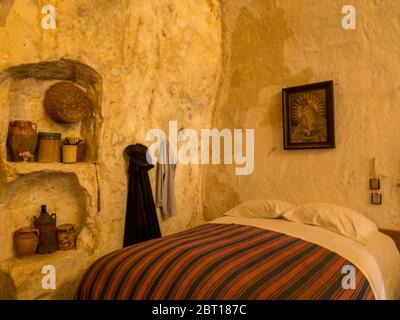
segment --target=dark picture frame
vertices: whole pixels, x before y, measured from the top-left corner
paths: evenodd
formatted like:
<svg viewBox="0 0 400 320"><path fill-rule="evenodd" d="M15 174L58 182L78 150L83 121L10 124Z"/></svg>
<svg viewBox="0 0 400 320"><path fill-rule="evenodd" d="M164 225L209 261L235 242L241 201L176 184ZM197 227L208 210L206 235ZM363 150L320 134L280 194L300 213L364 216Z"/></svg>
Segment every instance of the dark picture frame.
<svg viewBox="0 0 400 320"><path fill-rule="evenodd" d="M334 107L334 94L333 81L326 81L316 83L282 89L283 127L284 150L297 149L312 149L335 148Z"/></svg>

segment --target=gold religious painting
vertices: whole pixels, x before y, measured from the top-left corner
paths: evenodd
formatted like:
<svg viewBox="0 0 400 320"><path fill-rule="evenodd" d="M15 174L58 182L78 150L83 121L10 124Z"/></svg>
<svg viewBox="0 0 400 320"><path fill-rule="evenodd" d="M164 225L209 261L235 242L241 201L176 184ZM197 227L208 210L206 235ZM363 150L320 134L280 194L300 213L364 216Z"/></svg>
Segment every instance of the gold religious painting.
<svg viewBox="0 0 400 320"><path fill-rule="evenodd" d="M318 83L282 89L283 110L284 149L290 149L327 148L335 148L334 125L333 81L327 81Z"/></svg>

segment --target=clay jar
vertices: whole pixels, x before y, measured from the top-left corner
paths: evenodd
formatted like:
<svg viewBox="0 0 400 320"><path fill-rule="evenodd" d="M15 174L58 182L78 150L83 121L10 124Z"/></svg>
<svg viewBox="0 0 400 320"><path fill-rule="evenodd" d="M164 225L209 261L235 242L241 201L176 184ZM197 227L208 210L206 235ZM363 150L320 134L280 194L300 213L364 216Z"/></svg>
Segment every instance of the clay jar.
<svg viewBox="0 0 400 320"><path fill-rule="evenodd" d="M37 125L31 121L21 120L17 120L15 121L11 121L9 125L8 135L8 139L7 143L12 155L12 161L18 162L24 160L20 155L21 150L23 152L29 151L33 155L35 154L38 140L37 131Z"/></svg>
<svg viewBox="0 0 400 320"><path fill-rule="evenodd" d="M76 163L77 161L77 145L63 145L63 163L71 164L72 163Z"/></svg>
<svg viewBox="0 0 400 320"><path fill-rule="evenodd" d="M31 255L35 253L37 249L39 238L39 230L31 227L25 227L17 230L15 233L14 242L15 240L15 249L18 257L22 257Z"/></svg>
<svg viewBox="0 0 400 320"><path fill-rule="evenodd" d="M58 249L61 250L69 250L75 248L76 234L75 226L72 224L64 224L57 227L57 233Z"/></svg>

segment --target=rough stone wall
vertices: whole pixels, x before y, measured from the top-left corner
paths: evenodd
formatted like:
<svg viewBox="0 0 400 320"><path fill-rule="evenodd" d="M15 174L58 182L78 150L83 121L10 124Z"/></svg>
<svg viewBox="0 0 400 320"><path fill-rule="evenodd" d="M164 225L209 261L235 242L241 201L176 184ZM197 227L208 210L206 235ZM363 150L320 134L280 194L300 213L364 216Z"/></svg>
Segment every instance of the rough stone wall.
<svg viewBox="0 0 400 320"><path fill-rule="evenodd" d="M95 69L103 78L103 119L99 150L99 167L101 202L100 222L101 251L107 251L121 247L124 224L127 180L126 165L122 152L127 145L135 143L150 144L144 140L147 132L150 128L168 128L168 120L177 120L179 126L194 128L210 127L211 113L219 81L221 60L221 43L219 5L216 1L131 0L111 1L86 0L68 1L51 1L57 11L57 30L45 30L41 28L41 8L49 3L45 1L18 0L13 2L6 18L1 17L3 23L0 27L0 70L26 63L55 60L66 58L84 63ZM165 221L160 217L162 234L173 233L195 225L203 219L201 213L201 178L199 167L178 166L176 179L178 215ZM32 109L42 107L36 91L22 90L23 95L17 96L14 91L10 100L16 102L11 108L17 108L19 103ZM18 85L31 84L36 80L28 80ZM48 84L40 83L41 90ZM154 182L154 169L150 176ZM38 214L30 211L26 215ZM20 116L20 110L13 113Z"/></svg>
<svg viewBox="0 0 400 320"><path fill-rule="evenodd" d="M341 27L343 1L287 0L98 0L52 1L57 11L57 30L41 29L41 8L49 3L42 0L6 0L7 14L0 13L0 71L18 65L65 58L84 63L94 68L102 78L102 127L98 150L101 211L97 215L99 241L98 254L121 247L123 233L127 185L126 164L121 151L130 143L145 143L146 132L152 128L161 128L168 132L168 120L178 120L178 127L198 129L203 128L255 128L255 170L251 176L235 176L234 166L178 166L176 179L178 215L165 221L160 217L162 234L170 234L195 225L220 214L240 201L262 197L286 199L293 202L324 201L346 205L362 212L384 227L398 228L400 221L399 169L400 149L395 146L400 134L398 125L400 89L396 82L400 67L398 63L400 52L395 45L400 37L400 5L397 0L351 1L357 10L357 29L345 31ZM281 88L330 79L335 80L336 150L282 151L282 134ZM23 80L0 88L0 96L12 102L12 112L0 109L0 116L7 114L22 117L18 104L30 111L41 107L40 95L51 82L40 82L35 87L35 80ZM375 156L377 160L377 170L382 180L383 206L369 206L368 180L370 173L370 159ZM70 289L57 293L57 297L70 297L76 282L76 276L84 266L77 266L74 261L64 261L67 257L56 252L57 267L66 266L72 270L64 279ZM12 269L12 279L25 279L26 261L20 260ZM30 282L15 283L23 298L32 298ZM19 207L14 221L24 221L24 210ZM83 262L86 253L78 251L77 259ZM35 261L35 270L40 270L41 260ZM4 183L0 183L0 194L6 192ZM68 191L65 196L76 198L80 198ZM29 209L26 216L37 214ZM15 288L7 287L13 296ZM154 182L155 169L150 176Z"/></svg>
<svg viewBox="0 0 400 320"><path fill-rule="evenodd" d="M236 177L233 166L208 167L203 184L212 187L213 193L203 192L205 218L211 219L242 200L260 197L286 199L295 203L322 201L346 205L367 215L382 227L400 228L400 191L398 187L400 150L397 145L400 135L400 128L397 123L400 116L400 93L398 80L400 51L396 45L400 38L400 2L393 0L371 1L355 0L350 3L357 9L357 30L344 30L341 26L343 1L287 0L221 0L223 57L222 83L213 117L213 126L223 128L255 128L255 170L251 176ZM284 151L282 145L282 127L281 88L332 79L335 83L336 150L310 150ZM382 180L383 206L374 206L369 204L370 159L375 156L377 160L377 172Z"/></svg>

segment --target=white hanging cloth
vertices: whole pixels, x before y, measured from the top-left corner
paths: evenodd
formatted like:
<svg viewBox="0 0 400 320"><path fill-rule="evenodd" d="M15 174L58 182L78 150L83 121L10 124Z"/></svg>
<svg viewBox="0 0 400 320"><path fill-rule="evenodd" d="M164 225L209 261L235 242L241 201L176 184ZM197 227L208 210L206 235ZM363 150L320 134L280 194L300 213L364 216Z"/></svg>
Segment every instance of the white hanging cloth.
<svg viewBox="0 0 400 320"><path fill-rule="evenodd" d="M168 141L164 139L160 143L158 153L158 158L156 176L156 207L160 209L162 215L166 218L176 215L175 181L176 163L175 156L170 149Z"/></svg>

